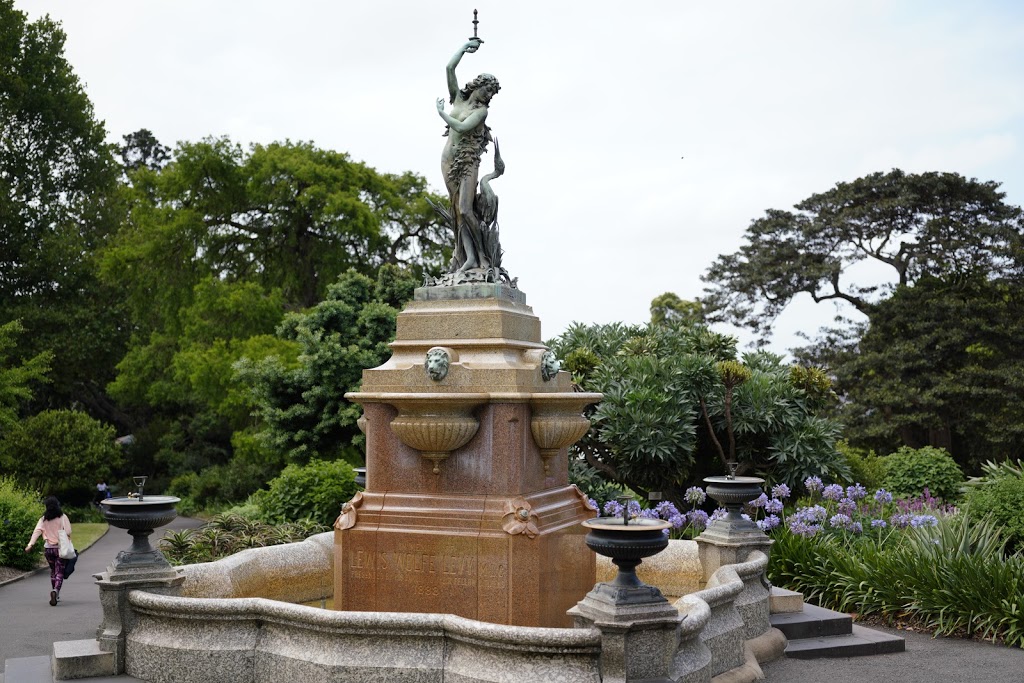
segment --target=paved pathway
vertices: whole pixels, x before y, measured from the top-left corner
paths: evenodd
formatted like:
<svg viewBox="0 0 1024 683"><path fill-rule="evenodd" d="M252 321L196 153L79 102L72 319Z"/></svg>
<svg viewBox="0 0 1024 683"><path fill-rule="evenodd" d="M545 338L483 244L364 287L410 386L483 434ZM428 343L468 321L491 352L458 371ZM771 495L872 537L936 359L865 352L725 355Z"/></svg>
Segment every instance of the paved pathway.
<svg viewBox="0 0 1024 683"><path fill-rule="evenodd" d="M131 544L131 537L123 530L112 528L100 540L80 554L74 575L66 580L61 592L61 600L55 608L49 605L50 582L48 570L39 571L23 579L0 587L0 672L6 658L51 655L54 641L95 638L102 615L99 599L99 591L92 575L104 571L119 551L127 549ZM151 537L153 541L162 536L165 529L193 528L203 524L199 519L179 518L169 525L156 531Z"/></svg>
<svg viewBox="0 0 1024 683"><path fill-rule="evenodd" d="M1024 649L1003 647L976 641L953 638L934 638L929 634L901 631L873 626L870 628L902 636L906 639L906 652L871 656L813 660L781 659L763 666L766 683L882 683L890 681L905 683L1024 683Z"/></svg>

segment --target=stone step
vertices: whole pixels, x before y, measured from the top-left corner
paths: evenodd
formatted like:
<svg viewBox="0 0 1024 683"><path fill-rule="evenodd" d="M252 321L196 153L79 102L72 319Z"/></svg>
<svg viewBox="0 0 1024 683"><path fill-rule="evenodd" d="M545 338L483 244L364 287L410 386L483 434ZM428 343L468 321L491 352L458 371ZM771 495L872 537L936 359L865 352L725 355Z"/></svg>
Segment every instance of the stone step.
<svg viewBox="0 0 1024 683"><path fill-rule="evenodd" d="M0 676L0 683L54 683L51 667L51 656L42 656L7 659L4 663L3 672ZM103 676L84 679L85 683L144 683L139 679L124 674L113 676Z"/></svg>
<svg viewBox="0 0 1024 683"><path fill-rule="evenodd" d="M790 641L800 639L847 635L852 633L852 618L847 614L837 612L814 605L804 603L802 611L797 612L770 614L770 622L772 626L779 629Z"/></svg>
<svg viewBox="0 0 1024 683"><path fill-rule="evenodd" d="M100 650L99 643L96 639L84 639L86 640L60 641L53 643L52 673L55 680L64 680L105 676L113 676L116 672L116 666L113 652L105 652Z"/></svg>
<svg viewBox="0 0 1024 683"><path fill-rule="evenodd" d="M875 655L901 652L905 652L905 640L901 637L873 630L857 625L853 625L851 634L790 640L787 644L785 652L786 657L800 659L830 658Z"/></svg>
<svg viewBox="0 0 1024 683"><path fill-rule="evenodd" d="M776 586L772 586L770 591L769 600L769 610L771 614L786 613L797 613L802 611L804 604L803 595L798 592L782 588Z"/></svg>

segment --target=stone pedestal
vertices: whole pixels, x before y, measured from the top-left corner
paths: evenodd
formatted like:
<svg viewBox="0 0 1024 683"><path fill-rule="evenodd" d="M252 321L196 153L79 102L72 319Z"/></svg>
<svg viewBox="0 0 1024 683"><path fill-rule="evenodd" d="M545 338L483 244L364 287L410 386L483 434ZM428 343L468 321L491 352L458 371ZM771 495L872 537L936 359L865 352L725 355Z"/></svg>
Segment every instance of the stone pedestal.
<svg viewBox="0 0 1024 683"><path fill-rule="evenodd" d="M129 568L122 566L110 566L106 572L94 575L99 588L103 619L97 630L98 651L102 653L113 653L114 673L124 673L125 649L125 639L131 624L132 613L127 597L131 590L144 590L152 593L176 595L185 578L181 572L167 565L166 561L160 554L159 561L149 566L136 564Z"/></svg>
<svg viewBox="0 0 1024 683"><path fill-rule="evenodd" d="M703 579L705 583L721 566L744 563L752 551L759 550L768 555L773 541L759 529L755 523L747 520L735 521L723 518L715 521L699 536L695 539L698 545L698 554L704 575Z"/></svg>
<svg viewBox="0 0 1024 683"><path fill-rule="evenodd" d="M601 655L602 681L628 683L632 681L678 681L685 672L677 671L676 656L680 640L680 625L684 618L662 595L658 589L652 586L622 587L609 583L598 583L584 599L567 612L578 628L596 627L602 634Z"/></svg>
<svg viewBox="0 0 1024 683"><path fill-rule="evenodd" d="M335 608L345 610L404 611L446 613L498 623L535 626L569 626L566 610L581 599L595 583L595 563L578 522L594 516L583 495L568 483L566 450L590 427L581 411L602 396L573 392L568 372L547 373L539 323L520 291L498 284L421 288L399 317L392 358L380 367L364 371L361 391L347 396L362 405L367 457L367 489L347 504L335 527ZM427 373L428 351L433 359L433 375Z"/></svg>

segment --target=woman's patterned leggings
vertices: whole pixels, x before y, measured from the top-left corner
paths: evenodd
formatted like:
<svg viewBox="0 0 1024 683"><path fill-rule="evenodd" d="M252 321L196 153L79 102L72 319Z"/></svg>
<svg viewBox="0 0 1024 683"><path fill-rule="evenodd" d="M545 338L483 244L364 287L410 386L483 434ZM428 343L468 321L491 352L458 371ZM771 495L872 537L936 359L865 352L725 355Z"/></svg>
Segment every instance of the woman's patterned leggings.
<svg viewBox="0 0 1024 683"><path fill-rule="evenodd" d="M44 551L45 558L50 567L51 575L51 587L59 593L64 579L65 561L59 557L59 548L45 548Z"/></svg>

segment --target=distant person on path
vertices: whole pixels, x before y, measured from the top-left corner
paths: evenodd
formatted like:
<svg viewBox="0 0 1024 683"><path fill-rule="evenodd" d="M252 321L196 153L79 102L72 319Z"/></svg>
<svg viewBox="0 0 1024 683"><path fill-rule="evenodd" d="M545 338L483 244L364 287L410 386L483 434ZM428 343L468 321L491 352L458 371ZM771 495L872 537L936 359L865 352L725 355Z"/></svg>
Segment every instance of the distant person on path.
<svg viewBox="0 0 1024 683"><path fill-rule="evenodd" d="M101 481L96 484L96 488L97 492L94 501L97 506L103 500L112 497L108 486L105 481Z"/></svg>
<svg viewBox="0 0 1024 683"><path fill-rule="evenodd" d="M45 510L44 515L39 519L28 544L25 549L26 553L30 552L41 534L44 540L44 552L45 558L50 568L52 589L49 602L50 606L56 606L64 578L66 560L59 558L59 539L58 534L62 527L70 538L72 532L70 520L63 512L57 497L49 496L44 500Z"/></svg>

